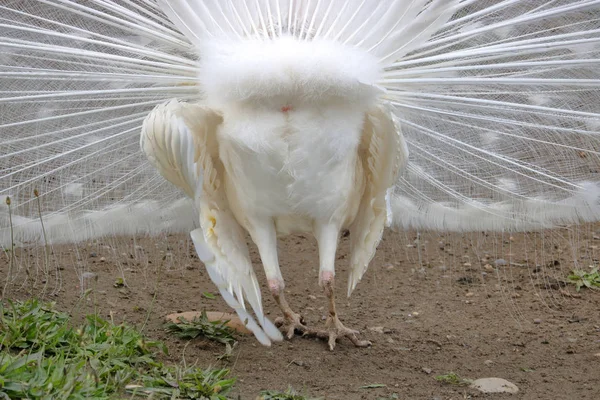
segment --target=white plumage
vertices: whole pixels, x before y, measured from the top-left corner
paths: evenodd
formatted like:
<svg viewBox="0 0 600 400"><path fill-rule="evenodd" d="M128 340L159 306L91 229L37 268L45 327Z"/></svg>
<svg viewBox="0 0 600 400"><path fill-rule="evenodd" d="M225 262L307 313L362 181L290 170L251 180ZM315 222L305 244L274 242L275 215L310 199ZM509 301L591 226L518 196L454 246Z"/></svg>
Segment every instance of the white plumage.
<svg viewBox="0 0 600 400"><path fill-rule="evenodd" d="M600 219L600 57L599 0L289 0L126 1L24 0L1 5L0 36L0 193L12 198L10 225L8 205L0 210L0 241L2 245L69 242L110 235L190 231L198 253L222 295L264 345L281 338L279 331L264 315L259 287L243 237L246 230L258 246L271 292L283 311L282 329L290 336L296 330L328 338L332 349L337 336L346 335L357 345L367 345L338 321L333 294L334 260L340 230L351 230L352 250L348 295L365 273L386 225L447 230L528 230ZM275 236L295 231L313 232L319 245L320 281L331 301L326 333L306 327L284 299ZM44 233L32 194L34 187L42 193Z"/></svg>

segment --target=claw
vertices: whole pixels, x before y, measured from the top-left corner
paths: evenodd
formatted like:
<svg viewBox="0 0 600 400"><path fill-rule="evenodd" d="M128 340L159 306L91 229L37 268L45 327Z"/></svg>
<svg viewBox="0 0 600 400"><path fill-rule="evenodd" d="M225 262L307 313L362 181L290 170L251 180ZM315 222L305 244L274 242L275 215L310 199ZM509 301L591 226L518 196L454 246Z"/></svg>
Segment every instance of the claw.
<svg viewBox="0 0 600 400"><path fill-rule="evenodd" d="M310 331L308 327L305 326L305 322L301 315L292 312L285 315L285 317L279 317L275 320L275 324L286 337L290 340L292 339L296 331L300 332L303 336Z"/></svg>
<svg viewBox="0 0 600 400"><path fill-rule="evenodd" d="M370 341L358 339L357 335L361 333L359 331L347 328L342 324L336 316L332 317L330 316L327 321L326 325L328 328L328 343L330 351L333 351L335 347L337 339L340 337L345 337L349 339L356 347L367 347L373 345Z"/></svg>

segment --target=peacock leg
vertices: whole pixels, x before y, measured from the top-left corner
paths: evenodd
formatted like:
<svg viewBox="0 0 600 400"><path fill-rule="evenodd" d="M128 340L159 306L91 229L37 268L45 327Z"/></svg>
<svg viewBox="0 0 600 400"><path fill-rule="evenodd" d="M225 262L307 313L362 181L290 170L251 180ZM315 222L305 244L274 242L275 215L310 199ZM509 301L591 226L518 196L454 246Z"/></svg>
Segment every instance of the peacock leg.
<svg viewBox="0 0 600 400"><path fill-rule="evenodd" d="M277 243L276 232L273 220L270 218L249 218L248 229L253 241L257 245L268 283L269 289L280 309L282 310L283 316L276 319L275 323L288 339L292 338L296 329L304 334L310 330L304 325L302 317L291 309L284 296L284 284L279 265L277 251Z"/></svg>
<svg viewBox="0 0 600 400"><path fill-rule="evenodd" d="M352 329L346 328L339 319L336 309L335 301L334 280L333 275L326 274L322 274L321 280L324 290L329 302L329 314L326 321L326 330L318 333L318 337L327 339L330 350L334 350L336 344L336 340L341 337L347 337L356 347L367 347L371 345L371 342L366 340L360 340L357 335L361 332Z"/></svg>
<svg viewBox="0 0 600 400"><path fill-rule="evenodd" d="M310 332L309 333L321 338L327 339L331 351L335 348L336 340L341 337L347 337L356 347L368 347L372 342L358 339L359 331L346 328L340 321L336 310L334 284L334 272L335 256L337 248L337 243L339 235L339 229L335 224L317 225L315 227L315 235L319 246L320 270L319 284L322 286L329 301L329 315L326 321L326 331Z"/></svg>
<svg viewBox="0 0 600 400"><path fill-rule="evenodd" d="M300 314L294 312L286 301L282 288L280 290L278 285L276 289L271 288L271 281L268 282L271 289L271 292L276 302L280 308L284 317L280 317L275 320L275 324L288 339L291 339L297 330L303 334L310 334L312 331L304 324L304 320Z"/></svg>

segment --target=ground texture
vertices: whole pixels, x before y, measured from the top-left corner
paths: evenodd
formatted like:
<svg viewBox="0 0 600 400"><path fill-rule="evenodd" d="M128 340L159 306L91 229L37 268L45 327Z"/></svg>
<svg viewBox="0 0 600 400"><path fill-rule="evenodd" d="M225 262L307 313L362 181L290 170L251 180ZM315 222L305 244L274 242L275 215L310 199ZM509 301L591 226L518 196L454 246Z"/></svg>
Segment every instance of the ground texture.
<svg viewBox="0 0 600 400"><path fill-rule="evenodd" d="M181 340L164 331L164 315L175 312L195 310L229 311L221 298L210 299L201 294L216 292L186 235L174 235L158 239L118 240L68 246L56 246L46 259L43 248L16 250L5 297L22 299L33 295L57 302L57 307L78 317L94 312L144 328L144 333L167 343L172 362L228 367L238 379L235 394L244 399L254 399L261 390L294 388L301 392L330 399L461 399L465 398L524 399L600 399L600 291L582 290L577 294L573 285L566 282L570 269L597 265L600 252L599 226L589 226L575 233L569 229L548 231L543 234L487 235L481 233L441 235L433 233L387 232L365 277L349 300L345 294L350 239L342 237L337 268L338 309L343 322L374 344L368 349L353 348L350 342L342 339L331 353L324 342L300 337L265 348L251 336L241 336L230 360L217 360L224 346L201 339ZM293 309L303 315L308 325L323 326L327 301L317 284L318 268L316 247L313 238L297 235L281 239L279 251L288 299ZM518 394L482 394L468 387L438 382L435 377L452 372L465 379L496 377L507 379L519 387ZM252 247L252 258L263 286L263 300L268 314L274 320L279 311L267 293L257 251ZM3 280L9 270L9 252L0 261ZM81 300L81 293L90 289L87 299Z"/></svg>

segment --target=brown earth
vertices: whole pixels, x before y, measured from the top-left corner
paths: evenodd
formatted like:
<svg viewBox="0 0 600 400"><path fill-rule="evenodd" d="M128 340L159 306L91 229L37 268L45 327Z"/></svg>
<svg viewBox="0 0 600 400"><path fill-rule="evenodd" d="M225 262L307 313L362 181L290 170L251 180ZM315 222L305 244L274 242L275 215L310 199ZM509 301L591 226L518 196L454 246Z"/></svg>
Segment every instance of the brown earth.
<svg viewBox="0 0 600 400"><path fill-rule="evenodd" d="M343 339L331 353L324 342L300 337L264 348L252 336L241 336L230 361L217 361L217 356L223 353L223 345L199 339L186 342L164 332L163 321L168 313L193 310L230 311L219 297L213 301L202 296L203 291L217 294L186 235L174 235L158 239L119 240L56 247L48 262L51 268L60 268L60 282L52 272L43 287L44 249L17 250L7 297L14 298L43 295L77 318L93 312L141 327L149 337L161 339L168 345L171 361L203 366L228 367L238 379L235 392L241 399L254 399L261 390L292 388L329 399L389 399L395 393L399 399L463 399L467 398L520 399L600 399L600 291L583 290L577 294L573 285L563 283L576 262L581 269L598 263L600 242L598 225L575 231L567 229L519 235L447 234L424 233L417 238L416 232L387 233L367 274L349 300L345 296L349 239L342 238L337 269L338 307L344 324L362 331L362 337L374 342L370 349L355 348ZM280 256L289 304L312 326L323 326L327 303L317 284L318 265L315 241L299 235L281 239ZM517 384L519 394L482 394L473 389L437 382L436 376L451 372L465 378L500 377ZM252 246L252 259L263 286L263 303L272 320L279 314L266 289L257 253ZM4 281L9 264L6 256L0 262ZM82 289L93 289L87 300L81 300ZM113 284L121 277L126 286L119 288ZM360 388L372 384L385 384L383 388Z"/></svg>

